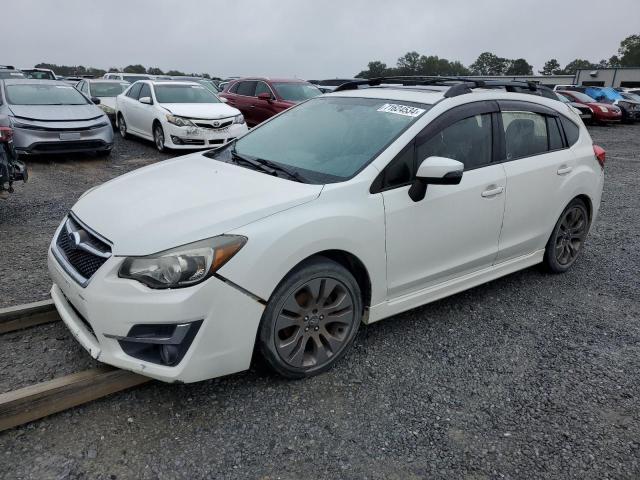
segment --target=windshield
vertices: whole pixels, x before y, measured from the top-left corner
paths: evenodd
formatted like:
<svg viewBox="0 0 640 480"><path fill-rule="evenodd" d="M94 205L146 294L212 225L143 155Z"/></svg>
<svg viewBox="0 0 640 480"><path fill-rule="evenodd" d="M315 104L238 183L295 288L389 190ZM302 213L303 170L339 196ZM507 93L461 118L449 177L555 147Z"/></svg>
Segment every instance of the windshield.
<svg viewBox="0 0 640 480"><path fill-rule="evenodd" d="M12 71L0 71L0 79L19 78L25 78L25 76L22 72Z"/></svg>
<svg viewBox="0 0 640 480"><path fill-rule="evenodd" d="M303 83L272 83L272 85L275 89L280 97L285 100L295 102L301 102L322 94L322 92L314 85Z"/></svg>
<svg viewBox="0 0 640 480"><path fill-rule="evenodd" d="M626 99L631 100L636 102L640 102L640 95L635 94L631 93L623 93L622 96Z"/></svg>
<svg viewBox="0 0 640 480"><path fill-rule="evenodd" d="M15 105L84 105L89 103L84 96L73 87L65 84L18 84L14 85L6 85L5 90L8 103Z"/></svg>
<svg viewBox="0 0 640 480"><path fill-rule="evenodd" d="M130 83L133 83L139 80L150 80L151 78L150 76L146 75L123 75L123 80L124 80Z"/></svg>
<svg viewBox="0 0 640 480"><path fill-rule="evenodd" d="M577 99L578 101L586 103L596 103L596 100L589 96L583 93L575 91L574 91L570 93L572 94L571 95Z"/></svg>
<svg viewBox="0 0 640 480"><path fill-rule="evenodd" d="M214 82L210 80L206 79L196 81L199 83L209 90L213 93L216 94L220 91Z"/></svg>
<svg viewBox="0 0 640 480"><path fill-rule="evenodd" d="M565 96L561 94L557 93L556 94L557 96L560 101L564 103L571 103L571 100Z"/></svg>
<svg viewBox="0 0 640 480"><path fill-rule="evenodd" d="M96 82L90 84L90 89L92 97L115 97L127 89L130 84L125 82L120 83L112 82Z"/></svg>
<svg viewBox="0 0 640 480"><path fill-rule="evenodd" d="M155 85L155 92L158 103L218 103L221 101L211 91L200 85Z"/></svg>
<svg viewBox="0 0 640 480"><path fill-rule="evenodd" d="M378 99L337 97L318 97L289 110L259 127L235 142L235 151L239 156L267 160L288 167L313 183L332 183L348 179L362 169L426 111L431 107L428 105ZM221 150L210 153L216 158Z"/></svg>

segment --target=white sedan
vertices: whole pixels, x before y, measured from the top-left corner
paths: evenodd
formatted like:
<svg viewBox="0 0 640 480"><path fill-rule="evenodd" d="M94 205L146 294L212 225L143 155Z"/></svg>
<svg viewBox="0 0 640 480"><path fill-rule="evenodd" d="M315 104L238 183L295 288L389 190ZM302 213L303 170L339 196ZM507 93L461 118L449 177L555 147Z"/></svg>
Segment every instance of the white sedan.
<svg viewBox="0 0 640 480"><path fill-rule="evenodd" d="M604 151L594 145L580 117L561 102L534 95L483 89L462 84L425 88L390 85L361 89L338 88L338 92L313 98L267 121L227 146L170 160L136 170L89 191L79 199L54 235L49 254L49 270L54 283L51 294L60 315L77 340L99 361L166 381L194 382L247 369L255 351L278 373L291 378L313 376L333 366L351 346L361 322L372 323L542 262L551 272L564 273L576 262L599 209L604 177Z"/></svg>
<svg viewBox="0 0 640 480"><path fill-rule="evenodd" d="M248 130L244 117L239 110L228 105L204 86L194 82L163 81L143 80L134 83L116 99L116 119L118 130L123 138L133 135L154 141L157 149L162 152L168 149L201 149L221 146L245 134Z"/></svg>

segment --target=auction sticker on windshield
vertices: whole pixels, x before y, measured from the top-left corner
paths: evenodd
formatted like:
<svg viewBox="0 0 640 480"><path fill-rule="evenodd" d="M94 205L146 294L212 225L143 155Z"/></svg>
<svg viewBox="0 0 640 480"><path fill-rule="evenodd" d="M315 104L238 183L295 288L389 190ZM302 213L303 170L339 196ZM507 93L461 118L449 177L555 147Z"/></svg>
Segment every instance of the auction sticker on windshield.
<svg viewBox="0 0 640 480"><path fill-rule="evenodd" d="M406 116L413 117L418 117L426 111L420 108L409 106L397 104L392 104L386 103L376 111L390 113Z"/></svg>

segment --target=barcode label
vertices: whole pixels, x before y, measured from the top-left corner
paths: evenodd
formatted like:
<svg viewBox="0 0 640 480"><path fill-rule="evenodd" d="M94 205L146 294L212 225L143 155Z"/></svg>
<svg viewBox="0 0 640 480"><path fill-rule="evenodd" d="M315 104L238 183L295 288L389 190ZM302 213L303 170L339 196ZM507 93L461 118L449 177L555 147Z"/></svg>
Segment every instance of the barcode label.
<svg viewBox="0 0 640 480"><path fill-rule="evenodd" d="M418 117L426 111L420 108L409 106L397 104L392 104L386 103L376 111L390 113L411 117Z"/></svg>

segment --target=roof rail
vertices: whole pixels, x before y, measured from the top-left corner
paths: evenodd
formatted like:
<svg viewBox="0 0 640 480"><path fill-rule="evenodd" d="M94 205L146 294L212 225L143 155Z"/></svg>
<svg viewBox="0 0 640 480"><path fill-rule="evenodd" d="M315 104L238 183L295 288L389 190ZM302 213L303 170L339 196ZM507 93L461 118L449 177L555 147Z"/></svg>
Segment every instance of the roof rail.
<svg viewBox="0 0 640 480"><path fill-rule="evenodd" d="M361 86L368 86L372 87L379 86L383 84L399 84L403 86L424 86L428 85L439 86L446 86L451 87L443 94L447 98L469 93L475 88L504 88L508 91L513 92L524 88L534 91L538 90L538 85L534 82L529 81L507 80L487 80L456 76L457 77L433 76L391 76L389 77L379 77L371 79L348 82L337 87L334 92L357 89Z"/></svg>

